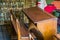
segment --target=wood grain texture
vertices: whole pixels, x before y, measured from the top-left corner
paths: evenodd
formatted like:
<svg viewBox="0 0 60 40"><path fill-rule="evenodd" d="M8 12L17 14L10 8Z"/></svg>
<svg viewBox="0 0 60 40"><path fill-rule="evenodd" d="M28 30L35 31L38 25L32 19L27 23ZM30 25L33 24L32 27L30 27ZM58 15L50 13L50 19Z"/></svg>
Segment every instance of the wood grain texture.
<svg viewBox="0 0 60 40"><path fill-rule="evenodd" d="M31 7L33 8L24 9L23 12L34 22L36 22L48 19L53 18L54 18L54 17L48 14L39 8L37 7Z"/></svg>
<svg viewBox="0 0 60 40"><path fill-rule="evenodd" d="M23 11L28 18L35 23L35 21L37 26L36 27L32 25L30 25L30 29L29 30L33 28L35 28L41 32L44 38L44 40L55 40L57 39L52 36L56 34L57 34L57 18L53 16L48 14L39 8L37 7L31 7L33 8L24 9ZM31 22L31 24L32 24L32 23ZM40 39L39 38L39 40L40 40Z"/></svg>
<svg viewBox="0 0 60 40"><path fill-rule="evenodd" d="M45 20L37 23L37 27L42 34L43 34L44 38L44 40L56 40L56 37L55 39L53 35L57 34L57 20L55 19L47 19L49 20Z"/></svg>
<svg viewBox="0 0 60 40"><path fill-rule="evenodd" d="M25 29L23 25L21 25L21 23L17 17L16 19L16 16L12 13L12 9L11 11L11 21L16 32L18 37L18 40L21 40L21 37L27 37L29 36L29 34L27 30ZM24 38L26 39L28 38Z"/></svg>

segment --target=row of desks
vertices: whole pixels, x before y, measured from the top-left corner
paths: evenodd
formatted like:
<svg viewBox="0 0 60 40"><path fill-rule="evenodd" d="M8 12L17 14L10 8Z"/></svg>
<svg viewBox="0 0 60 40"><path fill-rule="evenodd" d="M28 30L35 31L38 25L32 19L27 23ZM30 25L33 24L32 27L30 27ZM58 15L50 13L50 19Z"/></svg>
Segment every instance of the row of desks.
<svg viewBox="0 0 60 40"><path fill-rule="evenodd" d="M27 9L23 9L23 13L28 17L29 20L30 20L30 25L28 30L30 30L34 28L39 31L39 33L41 33L43 35L44 40L57 40L55 37L53 37L53 35L57 34L57 18L51 15L46 13L46 12L37 7L27 8ZM11 20L16 30L17 30L17 34L18 34L18 40L20 40L20 37L21 37L21 32L22 32L21 30L25 31L24 27L21 27L21 26L18 20L18 19L16 19L14 24L13 15L11 15ZM36 24L36 26L33 26L33 24ZM24 32L22 34L25 35ZM32 24L32 23L34 23ZM39 39L40 40L40 39Z"/></svg>
<svg viewBox="0 0 60 40"><path fill-rule="evenodd" d="M24 37L28 37L28 35L29 37L28 32L21 23L18 18L15 17L11 11L12 15L11 13L11 21L17 34L18 38L18 40L23 40L20 38Z"/></svg>

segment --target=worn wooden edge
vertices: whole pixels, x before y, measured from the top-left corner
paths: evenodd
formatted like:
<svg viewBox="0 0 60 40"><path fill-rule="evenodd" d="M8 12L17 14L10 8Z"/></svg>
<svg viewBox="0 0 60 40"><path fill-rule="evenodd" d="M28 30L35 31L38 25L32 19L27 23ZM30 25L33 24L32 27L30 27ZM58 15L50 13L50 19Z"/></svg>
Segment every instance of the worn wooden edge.
<svg viewBox="0 0 60 40"><path fill-rule="evenodd" d="M22 9L22 11L28 18L29 19L34 23L37 23L38 21L37 22L33 22L32 19L31 20L27 14L26 14L25 10L30 9L31 8L24 8L26 9ZM48 12L45 11L38 7L40 9L42 10L40 11L42 11L46 14L52 17L53 18L58 18L54 16L53 15L48 13ZM33 8L35 7L30 7ZM44 20L39 20L42 21ZM50 17L49 19L51 19ZM47 20L46 18L45 20Z"/></svg>

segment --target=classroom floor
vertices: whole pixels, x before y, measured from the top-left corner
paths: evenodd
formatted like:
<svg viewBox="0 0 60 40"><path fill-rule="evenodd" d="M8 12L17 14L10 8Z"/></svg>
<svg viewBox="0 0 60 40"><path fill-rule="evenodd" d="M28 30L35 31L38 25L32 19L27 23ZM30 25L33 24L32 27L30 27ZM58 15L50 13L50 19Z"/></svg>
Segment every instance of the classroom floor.
<svg viewBox="0 0 60 40"><path fill-rule="evenodd" d="M0 25L0 40L13 40L10 38L13 37L13 38L17 35L13 33L15 32L13 32L11 27L6 25ZM13 36L11 36L11 35L12 35ZM15 40L15 39L14 38L14 40Z"/></svg>
<svg viewBox="0 0 60 40"><path fill-rule="evenodd" d="M60 25L58 25L57 30L59 34L60 32Z"/></svg>
<svg viewBox="0 0 60 40"><path fill-rule="evenodd" d="M0 25L0 40L10 40L10 37L7 29L6 26Z"/></svg>

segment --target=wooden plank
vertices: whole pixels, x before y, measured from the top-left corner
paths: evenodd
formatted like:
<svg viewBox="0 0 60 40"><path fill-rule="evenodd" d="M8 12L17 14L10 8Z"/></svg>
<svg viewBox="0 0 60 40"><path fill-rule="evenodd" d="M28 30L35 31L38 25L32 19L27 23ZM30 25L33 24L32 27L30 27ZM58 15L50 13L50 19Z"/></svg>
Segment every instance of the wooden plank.
<svg viewBox="0 0 60 40"><path fill-rule="evenodd" d="M37 7L30 7L32 8L23 9L23 11L28 17L29 18L34 22L36 22L48 19L53 18L55 17L53 16L48 14L41 9Z"/></svg>

